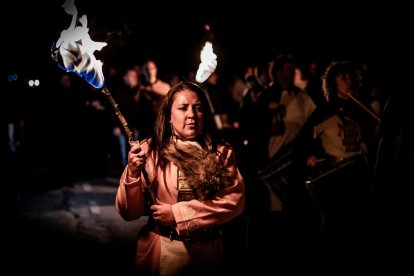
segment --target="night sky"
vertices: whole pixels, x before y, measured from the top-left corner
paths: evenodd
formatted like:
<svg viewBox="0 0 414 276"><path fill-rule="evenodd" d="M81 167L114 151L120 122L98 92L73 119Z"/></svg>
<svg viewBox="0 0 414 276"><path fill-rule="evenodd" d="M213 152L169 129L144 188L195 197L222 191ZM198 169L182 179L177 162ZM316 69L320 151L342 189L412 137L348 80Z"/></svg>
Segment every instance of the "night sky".
<svg viewBox="0 0 414 276"><path fill-rule="evenodd" d="M119 0L106 2L97 0L85 1L77 0L75 4L80 15L87 14L91 38L97 41L104 41L109 44L96 55L104 62L104 68L110 64L124 66L135 63L140 63L147 58L154 58L159 65L160 73L167 74L174 72L181 73L198 68L199 53L208 35L204 29L204 24L209 24L212 29L214 50L218 56L218 72L241 72L244 66L272 58L279 53L291 53L304 62L311 60L320 62L323 66L333 59L347 59L357 62L370 62L378 72L393 72L392 67L400 65L400 61L407 54L408 22L407 9L396 4L380 5L365 7L355 3L334 3L338 7L318 5L314 2L304 5L297 3L268 2L254 1L249 5L238 3L226 3L227 8L222 7L224 2L216 2L184 4L174 1L163 3ZM13 1L1 21L5 31L3 45L6 50L2 59L4 73L11 71L26 72L22 74L41 74L47 76L58 70L50 56L51 45L59 38L61 31L69 26L71 17L65 13L61 6L64 1L56 1L51 4L33 1L24 4L19 1Z"/></svg>

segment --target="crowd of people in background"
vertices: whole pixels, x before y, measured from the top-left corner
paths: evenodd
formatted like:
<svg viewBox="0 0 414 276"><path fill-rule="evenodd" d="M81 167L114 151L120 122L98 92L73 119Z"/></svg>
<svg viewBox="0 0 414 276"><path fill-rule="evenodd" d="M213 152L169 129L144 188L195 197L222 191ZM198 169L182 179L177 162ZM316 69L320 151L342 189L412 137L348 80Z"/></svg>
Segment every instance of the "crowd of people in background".
<svg viewBox="0 0 414 276"><path fill-rule="evenodd" d="M391 181L393 174L408 175L407 171L396 165L407 166L411 159L403 156L407 133L405 124L394 125L402 116L398 106L404 101L392 91L385 91L369 65L343 60L333 60L326 64L302 61L291 55L279 55L270 59L247 65L233 73L216 70L205 83L199 84L205 91L220 139L231 145L245 183L246 204L242 215L243 238L244 249L237 252L239 259L250 258L264 269L271 267L274 259L285 260L289 258L311 259L315 262L320 255L326 257L344 250L366 249L373 245L366 243L377 223L378 213L386 196L384 179ZM8 188L14 199L25 192L23 182L33 174L45 176L50 170L59 179L69 182L77 179L108 176L119 177L128 161L127 154L130 147L126 133L104 95L90 87L76 76L62 71L47 98L37 90L10 86L7 99L2 109L1 136L1 164L3 168L0 183ZM182 81L195 81L193 71L185 75L159 73L156 60L149 59L144 62L106 68L107 85L136 138L141 141L151 135L160 106L171 87ZM25 170L29 175L16 178L16 172ZM273 254L265 253L260 249L265 243Z"/></svg>

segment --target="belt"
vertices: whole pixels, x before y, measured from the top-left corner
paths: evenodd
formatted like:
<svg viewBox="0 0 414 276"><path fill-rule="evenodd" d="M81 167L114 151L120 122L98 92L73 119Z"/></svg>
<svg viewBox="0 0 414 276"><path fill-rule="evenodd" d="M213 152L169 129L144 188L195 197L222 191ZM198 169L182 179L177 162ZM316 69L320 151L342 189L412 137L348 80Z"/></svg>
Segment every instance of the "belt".
<svg viewBox="0 0 414 276"><path fill-rule="evenodd" d="M184 234L178 234L175 229L175 226L164 226L156 223L153 232L154 232L162 236L170 238L172 240L176 240L191 243L195 243L199 244L203 243L207 243L221 238L221 227L216 226L209 228L203 228L188 232Z"/></svg>

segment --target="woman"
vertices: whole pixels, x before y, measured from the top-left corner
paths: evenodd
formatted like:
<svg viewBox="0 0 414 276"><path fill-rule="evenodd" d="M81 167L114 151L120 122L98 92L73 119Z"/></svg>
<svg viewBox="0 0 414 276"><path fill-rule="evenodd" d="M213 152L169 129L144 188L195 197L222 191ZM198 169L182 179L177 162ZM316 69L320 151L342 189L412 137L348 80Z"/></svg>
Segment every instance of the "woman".
<svg viewBox="0 0 414 276"><path fill-rule="evenodd" d="M375 139L375 124L378 122L372 116L373 112L368 109L369 104L365 104L366 108L361 108L358 98L363 81L358 69L351 63L347 61L335 62L328 66L322 78L322 84L326 102L317 109L309 120L306 126L311 128L312 138L309 137L308 141L317 142L318 147L314 145L309 147L304 152L308 154L306 162L308 166L313 167L317 166L319 160L323 160L335 164L358 155L366 154L371 148L371 144Z"/></svg>
<svg viewBox="0 0 414 276"><path fill-rule="evenodd" d="M214 137L214 125L204 90L197 85L189 82L182 82L171 88L166 97L157 119L155 131L151 138L131 147L128 156L128 163L121 177L116 199L116 206L119 213L125 220L137 219L144 215L148 215L148 224L141 230L137 244L136 264L140 273L152 275L193 275L217 273L222 261L223 253L220 226L241 214L244 207L244 183L236 163L235 155L231 148L216 141Z"/></svg>
<svg viewBox="0 0 414 276"><path fill-rule="evenodd" d="M350 247L354 250L363 237L369 218L370 190L372 186L372 156L375 152L375 128L376 120L368 109L369 105L363 105L358 99L362 83L362 79L358 69L348 61L334 61L327 68L322 78L322 84L326 102L317 107L303 128L296 144L296 156L303 172L302 178L296 187L295 194L291 191L290 204L302 207L304 220L310 218L311 202L307 207L305 203L306 195L310 195L322 215L321 224L316 226L318 230L323 230L323 241L334 250L344 250ZM299 196L305 187L309 189ZM334 252L329 252L331 256L335 256Z"/></svg>

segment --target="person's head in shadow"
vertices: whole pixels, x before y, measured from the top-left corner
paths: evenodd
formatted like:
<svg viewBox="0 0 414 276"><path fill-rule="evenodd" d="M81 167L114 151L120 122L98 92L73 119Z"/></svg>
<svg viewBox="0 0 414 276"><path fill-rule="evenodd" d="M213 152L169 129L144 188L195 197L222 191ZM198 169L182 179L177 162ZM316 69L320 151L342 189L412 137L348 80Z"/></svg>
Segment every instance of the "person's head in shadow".
<svg viewBox="0 0 414 276"><path fill-rule="evenodd" d="M156 64L153 60L148 60L143 64L142 69L142 80L144 85L148 85L153 84L158 80L158 68Z"/></svg>
<svg viewBox="0 0 414 276"><path fill-rule="evenodd" d="M272 78L272 85L280 85L284 89L291 89L294 85L295 76L296 62L296 58L291 55L281 54L276 57L273 62L270 69L270 74Z"/></svg>

